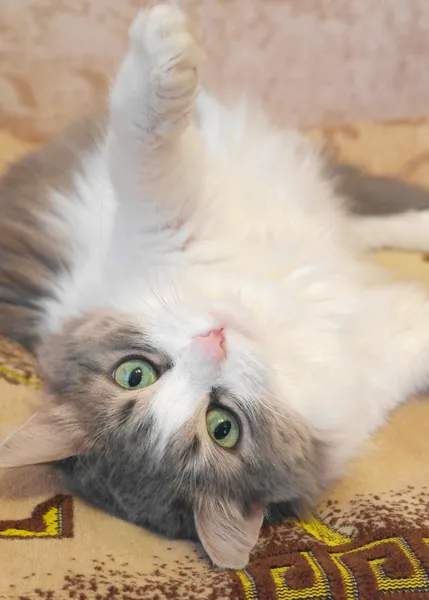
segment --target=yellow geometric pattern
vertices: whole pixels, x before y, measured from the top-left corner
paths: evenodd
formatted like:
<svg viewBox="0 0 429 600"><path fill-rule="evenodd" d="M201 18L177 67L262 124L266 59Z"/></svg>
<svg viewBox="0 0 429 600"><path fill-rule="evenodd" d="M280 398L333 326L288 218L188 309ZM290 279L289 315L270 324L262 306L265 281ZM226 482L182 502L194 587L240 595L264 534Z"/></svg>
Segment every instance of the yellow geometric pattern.
<svg viewBox="0 0 429 600"><path fill-rule="evenodd" d="M37 388L41 388L42 386L41 382L35 379L27 378L7 368L0 364L0 373L3 373L7 377L16 381L23 384L32 386Z"/></svg>
<svg viewBox="0 0 429 600"><path fill-rule="evenodd" d="M44 538L67 538L73 536L73 502L71 497L59 494L54 497L37 505L34 509L29 517L22 519L0 521L0 540Z"/></svg>
<svg viewBox="0 0 429 600"><path fill-rule="evenodd" d="M60 508L56 507L52 507L44 514L40 516L45 525L45 530L41 531L33 531L29 529L14 528L10 528L0 532L0 537L20 537L24 538L33 537L59 537L61 534L61 529Z"/></svg>
<svg viewBox="0 0 429 600"><path fill-rule="evenodd" d="M335 553L329 555L337 566L341 574L346 591L346 596L347 600L353 600L358 599L357 585L353 574L347 565L343 561L344 557L361 552L367 551L387 544L396 545L399 551L405 554L413 570L412 576L393 578L386 575L383 569L383 564L387 558L381 558L369 560L369 565L373 572L377 583L377 587L380 592L387 593L402 591L407 592L429 589L429 579L425 570L416 556L402 537L393 537L375 541L345 552Z"/></svg>
<svg viewBox="0 0 429 600"><path fill-rule="evenodd" d="M340 545L352 542L352 538L344 535L323 523L313 515L309 521L298 521L297 524L313 537L331 547Z"/></svg>
<svg viewBox="0 0 429 600"><path fill-rule="evenodd" d="M412 591L418 589L425 589L429 584L428 574L422 568L418 559L403 538L393 538L387 540L397 544L407 557L413 569L413 574L407 578L399 578L395 579L391 577L387 577L383 569L384 558L376 559L370 562L370 566L375 575L379 590L386 593L394 591ZM374 542L371 546L374 546L378 543ZM385 543L380 541L379 544Z"/></svg>
<svg viewBox="0 0 429 600"><path fill-rule="evenodd" d="M292 567L288 566L271 569L271 574L275 584L276 596L279 600L308 600L309 597L313 600L328 600L330 597L329 583L323 570L311 552L300 552L299 554L307 561L311 568L314 576L314 584L309 588L296 590L289 587L285 582L284 574Z"/></svg>
<svg viewBox="0 0 429 600"><path fill-rule="evenodd" d="M429 575L417 557L403 537L397 536L373 541L358 547L326 553L340 575L343 585L345 600L359 600L359 586L351 568L347 563L347 556L362 554L362 559L366 560L374 575L377 593L383 594L419 592L429 592ZM311 551L302 551L297 554L304 560L312 573L312 586L298 589L290 587L286 582L287 571L292 568L293 564L271 568L270 573L274 586L277 600L328 600L333 598L327 575ZM330 548L347 545L353 541L351 537L346 536L322 523L319 519L313 516L309 522L296 521L297 525ZM393 548L401 555L407 559L412 572L408 577L399 576L395 578L387 575L383 567ZM265 600L258 593L256 582L247 570L237 572L246 600ZM386 556L373 559L366 558L364 553L379 548L382 553L385 546L387 551ZM424 544L429 545L429 538L423 538Z"/></svg>
<svg viewBox="0 0 429 600"><path fill-rule="evenodd" d="M242 584L246 600L257 600L258 597L255 584L252 578L246 570L241 570L236 572Z"/></svg>

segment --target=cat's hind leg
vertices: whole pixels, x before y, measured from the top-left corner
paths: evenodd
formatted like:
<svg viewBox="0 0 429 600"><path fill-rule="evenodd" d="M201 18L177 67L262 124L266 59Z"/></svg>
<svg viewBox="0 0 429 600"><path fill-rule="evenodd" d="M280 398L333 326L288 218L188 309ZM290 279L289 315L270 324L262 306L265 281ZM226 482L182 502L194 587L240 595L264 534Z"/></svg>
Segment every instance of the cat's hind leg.
<svg viewBox="0 0 429 600"><path fill-rule="evenodd" d="M349 219L349 226L352 234L361 248L366 251L385 249L392 249L415 252L429 252L429 210L411 211L395 214L367 216L356 216Z"/></svg>
<svg viewBox="0 0 429 600"><path fill-rule="evenodd" d="M333 177L337 191L349 201L349 215L348 226L351 234L362 249L367 251L383 249L392 249L429 252L429 190L419 185L393 177L374 175L354 166L339 163L330 165L330 172Z"/></svg>

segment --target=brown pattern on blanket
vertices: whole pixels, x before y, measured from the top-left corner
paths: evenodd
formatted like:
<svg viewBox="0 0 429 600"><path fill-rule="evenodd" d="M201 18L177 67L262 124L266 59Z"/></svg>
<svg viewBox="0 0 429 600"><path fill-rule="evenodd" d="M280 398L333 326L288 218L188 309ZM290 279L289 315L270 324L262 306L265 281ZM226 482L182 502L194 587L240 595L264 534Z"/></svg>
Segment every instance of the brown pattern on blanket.
<svg viewBox="0 0 429 600"><path fill-rule="evenodd" d="M127 562L121 562L120 557L108 554L102 559L93 558L84 570L78 567L73 556L63 566L61 585L56 589L51 586L52 573L45 573L46 588L37 586L31 591L32 580L36 577L35 572L23 571L28 595L19 596L20 600L36 597L54 600L69 598L93 599L154 600L196 599L278 600L381 599L387 596L400 599L410 594L413 599L422 600L429 596L429 526L427 514L428 491L417 493L407 488L401 492L395 492L395 512L389 507L390 495L361 497L352 503L353 511L348 515L338 510L332 502L326 502L327 512L323 522L315 517L308 523L289 522L263 532L261 544L248 568L236 573L206 568L202 574L198 556L191 552L174 561L169 560L170 547L166 547L163 557L155 556L152 570L146 574L136 570ZM16 523L16 528L31 527L52 507L68 501L66 497L59 497L56 503L51 501L40 507L33 519ZM352 537L340 532L349 520L356 524L356 535ZM38 526L37 531L43 536L44 529ZM335 527L327 525L329 521L336 523ZM64 531L63 538L71 534Z"/></svg>
<svg viewBox="0 0 429 600"><path fill-rule="evenodd" d="M290 522L268 535L260 558L256 557L245 572L237 575L243 584L252 584L252 590L245 593L244 599L271 598L351 599L366 598L373 600L385 597L402 598L402 594L412 594L413 598L427 598L429 593L429 522L427 518L428 493L407 489L394 493L393 511L390 493L383 497L368 495L352 501L353 509L347 514L336 508L334 503L328 501L324 507L327 511L322 521L315 518L309 523L301 524ZM352 523L356 535L349 536L340 532L348 528Z"/></svg>

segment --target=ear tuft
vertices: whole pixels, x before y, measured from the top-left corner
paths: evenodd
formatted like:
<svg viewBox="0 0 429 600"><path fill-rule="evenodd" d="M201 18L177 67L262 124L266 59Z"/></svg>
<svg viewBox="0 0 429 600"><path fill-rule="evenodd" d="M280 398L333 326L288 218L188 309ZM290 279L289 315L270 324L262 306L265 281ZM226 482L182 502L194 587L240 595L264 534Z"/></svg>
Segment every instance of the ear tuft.
<svg viewBox="0 0 429 600"><path fill-rule="evenodd" d="M216 499L205 499L195 511L195 521L198 534L202 545L214 564L219 567L242 570L248 563L250 553L257 541L264 516L264 511L262 505L254 505L249 514L244 514L236 502L230 501L223 501Z"/></svg>
<svg viewBox="0 0 429 600"><path fill-rule="evenodd" d="M79 453L83 451L85 446L85 435L71 411L65 406L49 406L30 417L26 423L7 437L0 446L0 468L6 468L19 467L60 460Z"/></svg>

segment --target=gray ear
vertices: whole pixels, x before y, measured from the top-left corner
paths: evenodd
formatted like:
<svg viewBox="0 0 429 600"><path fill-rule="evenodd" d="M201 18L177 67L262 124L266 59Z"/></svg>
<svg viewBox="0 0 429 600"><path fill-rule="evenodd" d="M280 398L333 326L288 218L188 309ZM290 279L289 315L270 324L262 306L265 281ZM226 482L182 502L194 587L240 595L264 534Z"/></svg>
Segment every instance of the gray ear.
<svg viewBox="0 0 429 600"><path fill-rule="evenodd" d="M209 499L205 498L195 511L194 517L198 534L202 545L214 564L220 567L234 569L243 569L248 563L250 553L257 541L264 516L264 511L262 505L255 505L249 514L244 514L241 508L234 501L224 501L217 499Z"/></svg>
<svg viewBox="0 0 429 600"><path fill-rule="evenodd" d="M0 446L0 468L18 467L59 460L82 452L85 446L85 434L69 409L65 406L50 406L36 413L23 425L8 436Z"/></svg>

